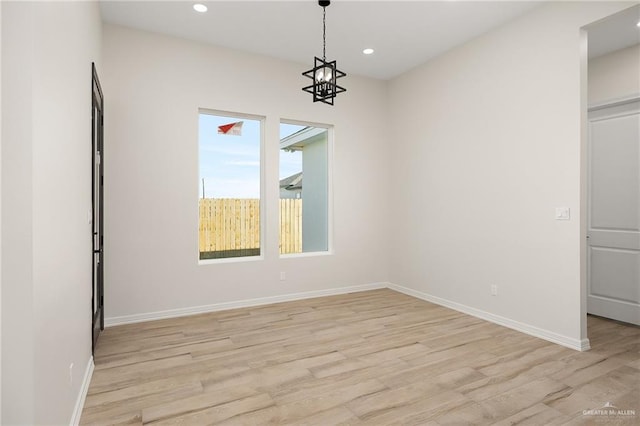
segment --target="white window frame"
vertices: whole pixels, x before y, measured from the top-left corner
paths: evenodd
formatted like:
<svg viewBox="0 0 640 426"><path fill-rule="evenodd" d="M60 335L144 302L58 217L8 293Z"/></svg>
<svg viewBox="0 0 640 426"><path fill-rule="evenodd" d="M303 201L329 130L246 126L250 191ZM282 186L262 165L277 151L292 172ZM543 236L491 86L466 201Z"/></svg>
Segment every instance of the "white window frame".
<svg viewBox="0 0 640 426"><path fill-rule="evenodd" d="M281 259L299 258L321 256L329 256L334 254L334 241L333 237L334 233L333 184L334 143L335 137L335 126L330 124L291 119L280 118L278 125L278 129L281 124L285 124L323 128L327 130L327 224L327 250L323 251L319 251L296 253L282 254L278 253ZM278 144L278 177L280 168L280 149ZM279 231L278 234L278 244L280 243L279 238Z"/></svg>
<svg viewBox="0 0 640 426"><path fill-rule="evenodd" d="M199 108L197 114L198 129L197 148L198 152L197 159L198 181L200 173L200 144L199 146L200 133L199 116L203 114L229 117L232 118L252 120L260 122L260 217L260 254L256 256L244 256L213 259L200 259L199 244L199 211L197 201L195 204L196 224L197 222L195 243L198 265L206 265L230 263L263 261L265 258L266 242L266 213L267 209L265 172L265 128L266 116L250 114L203 108ZM200 200L199 182L195 182L196 196L196 200Z"/></svg>

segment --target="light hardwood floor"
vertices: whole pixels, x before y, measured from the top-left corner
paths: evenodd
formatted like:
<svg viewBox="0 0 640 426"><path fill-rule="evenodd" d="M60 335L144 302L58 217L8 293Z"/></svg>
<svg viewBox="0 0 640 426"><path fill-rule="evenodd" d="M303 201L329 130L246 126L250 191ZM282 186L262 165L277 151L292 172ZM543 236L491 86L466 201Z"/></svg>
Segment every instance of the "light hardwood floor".
<svg viewBox="0 0 640 426"><path fill-rule="evenodd" d="M280 424L313 425L360 424L378 425L557 424L640 424L640 328L589 316L589 335L593 349L582 353L386 289L107 328L100 339L95 359L96 365L80 423L85 424L210 424L247 425ZM584 415L584 410L601 409L608 401L622 411L609 415Z"/></svg>

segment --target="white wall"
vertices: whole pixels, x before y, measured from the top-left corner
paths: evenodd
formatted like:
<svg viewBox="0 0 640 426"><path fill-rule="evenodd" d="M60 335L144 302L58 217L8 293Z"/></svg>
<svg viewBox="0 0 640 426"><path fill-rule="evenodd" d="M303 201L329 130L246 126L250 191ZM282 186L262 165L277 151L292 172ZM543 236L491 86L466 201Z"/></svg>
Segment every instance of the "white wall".
<svg viewBox="0 0 640 426"><path fill-rule="evenodd" d="M31 109L33 57L30 47L33 43L32 5L4 2L2 20L2 87L2 192L2 294L2 364L3 424L33 424L35 419L34 394L34 332L33 281L31 273L32 255L31 215L32 209L32 168L31 164L32 152L32 113Z"/></svg>
<svg viewBox="0 0 640 426"><path fill-rule="evenodd" d="M387 281L388 177L385 84L379 81L348 76L344 82L349 91L336 99L335 107L313 103L309 95L300 89L307 83L301 74L310 64L296 64L135 30L105 25L103 35L105 114L105 310L108 322L125 321L136 315L258 298ZM198 107L266 116L266 240L263 244L264 260L198 265L197 239L198 159ZM334 255L278 259L278 187L279 123L280 118L300 121L335 125L334 193ZM286 272L286 281L279 281L280 271Z"/></svg>
<svg viewBox="0 0 640 426"><path fill-rule="evenodd" d="M581 254L581 178L582 110L587 108L580 71L587 52L581 42L581 27L631 4L553 2L488 33L425 64L390 82L390 128L396 129L391 158L391 205L408 207L395 210L391 250L390 279L394 284L507 321L576 347L585 342ZM570 207L572 221L554 221L555 207ZM498 296L490 296L490 285L498 285Z"/></svg>
<svg viewBox="0 0 640 426"><path fill-rule="evenodd" d="M588 63L588 78L589 104L597 104L602 102L640 94L640 44L626 48L621 49L605 55L590 59Z"/></svg>
<svg viewBox="0 0 640 426"><path fill-rule="evenodd" d="M91 356L90 318L91 278L91 233L86 214L91 205L91 62L99 60L101 27L98 5L93 2L4 2L2 14L2 150L2 302L3 424L69 424L81 389L82 379ZM72 381L69 366L74 364Z"/></svg>

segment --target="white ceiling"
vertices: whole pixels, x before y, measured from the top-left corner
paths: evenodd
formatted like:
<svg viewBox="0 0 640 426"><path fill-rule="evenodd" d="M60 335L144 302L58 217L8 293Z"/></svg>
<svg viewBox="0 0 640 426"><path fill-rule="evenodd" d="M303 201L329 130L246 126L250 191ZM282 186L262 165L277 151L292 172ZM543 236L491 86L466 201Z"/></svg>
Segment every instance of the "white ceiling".
<svg viewBox="0 0 640 426"><path fill-rule="evenodd" d="M327 60L337 60L338 68L348 73L383 79L392 78L434 57L532 9L541 2L499 1L362 1L334 0L327 9ZM102 18L106 22L185 38L301 63L301 71L311 67L314 56L322 57L322 9L315 0L295 1L117 1L102 0L101 5ZM209 10L204 14L196 13L191 6L197 2L206 4ZM366 56L361 52L367 46L375 49L374 55Z"/></svg>
<svg viewBox="0 0 640 426"><path fill-rule="evenodd" d="M327 60L337 60L338 68L348 73L382 79L390 79L540 5L543 1L420 1L378 1L334 0L327 9ZM100 0L102 21L134 28L181 37L300 63L302 72L311 67L314 56L322 57L322 9L315 0L282 1L160 0ZM640 32L636 26L627 24L634 19L633 12L627 12L624 18L594 24L589 31L590 57L594 56L639 42ZM192 5L197 2L205 3L209 9L204 15L194 11ZM375 49L374 55L366 56L361 52L367 46Z"/></svg>

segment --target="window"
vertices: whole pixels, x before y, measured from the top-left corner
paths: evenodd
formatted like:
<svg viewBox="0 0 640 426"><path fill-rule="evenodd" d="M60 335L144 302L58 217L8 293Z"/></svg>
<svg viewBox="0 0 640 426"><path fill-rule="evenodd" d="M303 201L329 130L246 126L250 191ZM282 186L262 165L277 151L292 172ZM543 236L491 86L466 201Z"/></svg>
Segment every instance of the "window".
<svg viewBox="0 0 640 426"><path fill-rule="evenodd" d="M258 117L206 111L199 112L199 260L257 256L261 255L261 176L262 118Z"/></svg>
<svg viewBox="0 0 640 426"><path fill-rule="evenodd" d="M280 227L279 238L280 254L287 254L317 252L325 252L329 250L329 170L328 166L329 150L329 128L295 123L281 122L280 127Z"/></svg>

